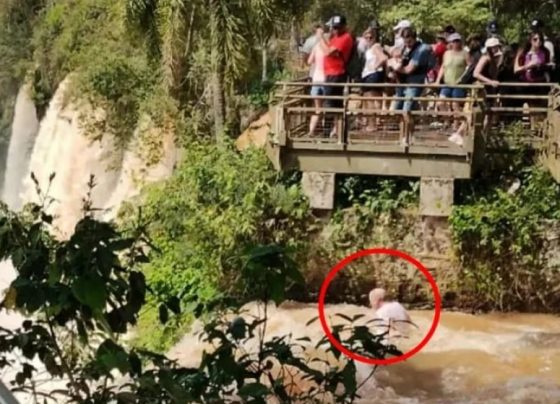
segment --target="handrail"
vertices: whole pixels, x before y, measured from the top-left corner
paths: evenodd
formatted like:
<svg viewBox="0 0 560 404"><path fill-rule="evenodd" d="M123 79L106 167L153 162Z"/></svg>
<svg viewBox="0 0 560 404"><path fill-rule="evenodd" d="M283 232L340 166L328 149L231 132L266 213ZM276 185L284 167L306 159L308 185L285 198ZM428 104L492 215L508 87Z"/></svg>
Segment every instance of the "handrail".
<svg viewBox="0 0 560 404"><path fill-rule="evenodd" d="M297 86L307 87L316 86L342 87L359 88L406 88L410 87L421 88L439 88L450 87L462 89L484 89L492 86L481 83L466 85L462 84L452 85L446 85L430 83L415 84L409 83L371 83L349 82L339 83L317 82L305 81L307 82L280 81L273 84L276 86L292 87ZM497 87L547 87L554 88L558 85L555 83L537 83L515 82L500 82Z"/></svg>
<svg viewBox="0 0 560 404"><path fill-rule="evenodd" d="M338 83L316 82L287 82L281 81L275 83L275 86L280 86L291 87L298 86L307 87L318 86L364 88L406 88L410 87L423 88L442 88L447 86L436 84L417 84L395 83L366 83L352 82ZM453 85L452 88L479 89L484 89L484 85Z"/></svg>
<svg viewBox="0 0 560 404"><path fill-rule="evenodd" d="M295 100L299 99L306 100L311 100L315 99L320 100L347 100L345 99L356 101L388 101L386 100L403 101L410 100L412 97L401 97L395 96L387 97L371 96L373 97L359 96L322 96L300 95L291 95L287 97ZM477 99L472 97L460 98L447 98L417 97L412 98L417 101L431 101L444 103L445 102L469 102L474 101ZM280 95L278 98L282 98ZM549 97L543 97L547 99Z"/></svg>

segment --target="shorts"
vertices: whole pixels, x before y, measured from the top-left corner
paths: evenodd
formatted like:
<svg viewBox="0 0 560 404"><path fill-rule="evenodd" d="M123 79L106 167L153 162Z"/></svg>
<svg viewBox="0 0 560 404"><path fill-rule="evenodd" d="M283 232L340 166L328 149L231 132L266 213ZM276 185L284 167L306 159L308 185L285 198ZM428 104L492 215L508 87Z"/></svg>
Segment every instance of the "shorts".
<svg viewBox="0 0 560 404"><path fill-rule="evenodd" d="M423 91L423 88L415 87L407 87L405 88L401 87L396 90L396 97L400 97L409 98L408 100L399 100L395 101L394 109L408 112L413 110L418 109L418 102L411 99L413 98L420 97Z"/></svg>
<svg viewBox="0 0 560 404"><path fill-rule="evenodd" d="M344 86L330 86L326 85L324 88L324 95L328 97L331 96L343 96L344 92ZM342 99L338 99L334 100L330 99L326 99L324 105L325 108L343 108L344 104ZM326 76L326 83L347 83L347 77L344 73L344 75Z"/></svg>
<svg viewBox="0 0 560 404"><path fill-rule="evenodd" d="M362 82L366 84L377 84L384 83L385 81L385 76L384 72L377 72L370 74L362 79ZM378 91L379 92L383 91L383 88L379 87L363 87L362 90L364 92Z"/></svg>
<svg viewBox="0 0 560 404"><path fill-rule="evenodd" d="M312 86L311 89L310 95L313 96L321 96L325 95L325 90L324 86Z"/></svg>
<svg viewBox="0 0 560 404"><path fill-rule="evenodd" d="M467 93L466 89L462 88L447 87L443 87L440 93L440 97L445 98L466 98Z"/></svg>

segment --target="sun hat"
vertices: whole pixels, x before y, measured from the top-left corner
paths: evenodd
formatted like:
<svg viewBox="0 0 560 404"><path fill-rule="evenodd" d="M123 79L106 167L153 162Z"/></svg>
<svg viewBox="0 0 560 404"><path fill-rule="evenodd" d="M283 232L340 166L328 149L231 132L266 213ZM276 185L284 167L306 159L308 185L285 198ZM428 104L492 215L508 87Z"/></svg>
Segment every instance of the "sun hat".
<svg viewBox="0 0 560 404"><path fill-rule="evenodd" d="M448 42L450 43L456 41L462 41L462 36L458 33L453 33L448 36L447 41Z"/></svg>
<svg viewBox="0 0 560 404"><path fill-rule="evenodd" d="M410 21L405 19L405 20L398 21L400 22L394 27L394 31L400 30L406 28L410 28L412 27L412 23Z"/></svg>
<svg viewBox="0 0 560 404"><path fill-rule="evenodd" d="M487 48L491 48L499 46L501 46L501 44L498 38L493 37L486 39L485 46Z"/></svg>

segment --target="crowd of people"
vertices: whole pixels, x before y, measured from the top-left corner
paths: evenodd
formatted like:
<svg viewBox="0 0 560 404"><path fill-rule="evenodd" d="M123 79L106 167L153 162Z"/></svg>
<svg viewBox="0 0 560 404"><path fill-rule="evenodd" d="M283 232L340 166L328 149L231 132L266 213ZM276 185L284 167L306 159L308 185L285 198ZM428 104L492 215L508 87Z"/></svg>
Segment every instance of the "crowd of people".
<svg viewBox="0 0 560 404"><path fill-rule="evenodd" d="M435 43L426 43L419 38L412 22L406 19L402 20L393 28L392 43L388 44L382 38L383 31L377 20L372 21L362 35L355 38L348 29L344 15L335 15L325 24L317 24L314 28L315 32L304 42L302 49L304 60L310 67L311 95L317 97L324 96L333 98L315 98L314 102L317 112L322 108L341 108L342 102L343 86L329 86L328 83L343 83L351 81L364 83L363 92L373 100L365 102L368 109L386 109L410 111L420 107L415 99L421 96L425 90L422 84L440 84L437 96L450 101L437 102L438 109L462 112L468 92L464 86L479 83L485 86L487 93L494 94L500 92L541 95L550 90L545 86L533 86L500 88L500 82L548 83L556 80L555 47L546 35L544 23L537 18L529 23L527 40L521 44L508 44L500 34L498 23L494 20L488 23L485 35L474 34L465 38L450 24L437 33ZM449 140L462 146L464 136L462 124L456 122ZM311 118L309 130L310 135L315 133L320 117L316 112ZM376 128L376 121L369 119L365 130L373 132ZM384 102L383 96L394 96L394 101L389 103ZM329 135L335 137L338 124L334 124ZM406 84L399 87L386 85L385 83Z"/></svg>

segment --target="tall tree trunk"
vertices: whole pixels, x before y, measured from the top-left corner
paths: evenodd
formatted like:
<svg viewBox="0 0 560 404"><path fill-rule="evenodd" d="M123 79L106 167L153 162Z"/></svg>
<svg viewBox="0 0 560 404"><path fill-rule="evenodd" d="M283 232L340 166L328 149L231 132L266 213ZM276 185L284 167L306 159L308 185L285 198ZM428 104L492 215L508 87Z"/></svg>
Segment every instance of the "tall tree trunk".
<svg viewBox="0 0 560 404"><path fill-rule="evenodd" d="M225 110L224 87L223 70L217 65L213 70L211 77L212 99L214 119L214 130L215 138L217 143L222 143L224 138L225 122Z"/></svg>
<svg viewBox="0 0 560 404"><path fill-rule="evenodd" d="M296 20L296 18L292 18L290 24L290 49L294 52L298 52L299 50L299 40L300 42L299 33L299 29L298 24Z"/></svg>
<svg viewBox="0 0 560 404"><path fill-rule="evenodd" d="M262 75L261 80L263 83L267 81L268 77L268 48L267 44L263 44L261 49L262 61Z"/></svg>
<svg viewBox="0 0 560 404"><path fill-rule="evenodd" d="M214 132L216 143L222 143L224 139L226 112L225 98L224 90L225 86L224 57L224 47L220 33L221 28L219 16L215 12L219 9L220 3L214 0L210 0L208 4L210 8L211 12L210 22L211 36L210 44L211 48L210 54L211 58L211 69L210 86L211 86L214 121Z"/></svg>
<svg viewBox="0 0 560 404"><path fill-rule="evenodd" d="M291 56L292 56L294 60L299 60L299 45L300 37L299 26L297 21L296 18L292 18L290 26L290 46Z"/></svg>

